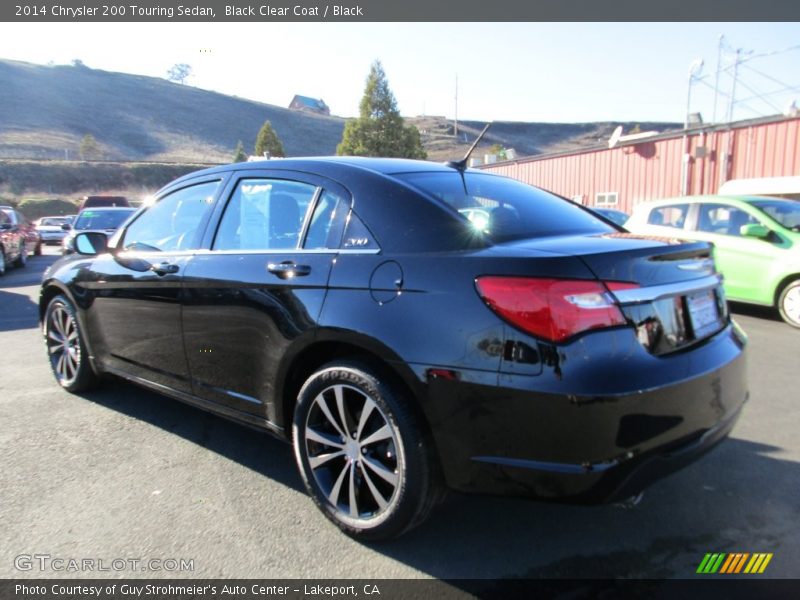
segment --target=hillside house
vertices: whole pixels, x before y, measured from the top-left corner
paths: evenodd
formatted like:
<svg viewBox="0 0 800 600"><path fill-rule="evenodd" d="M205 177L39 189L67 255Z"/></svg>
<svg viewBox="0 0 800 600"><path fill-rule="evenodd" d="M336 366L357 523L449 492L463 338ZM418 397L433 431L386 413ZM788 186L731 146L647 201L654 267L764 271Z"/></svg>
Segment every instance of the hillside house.
<svg viewBox="0 0 800 600"><path fill-rule="evenodd" d="M322 99L316 99L299 95L295 95L290 103L289 108L293 110L312 112L325 115L330 115L330 109Z"/></svg>

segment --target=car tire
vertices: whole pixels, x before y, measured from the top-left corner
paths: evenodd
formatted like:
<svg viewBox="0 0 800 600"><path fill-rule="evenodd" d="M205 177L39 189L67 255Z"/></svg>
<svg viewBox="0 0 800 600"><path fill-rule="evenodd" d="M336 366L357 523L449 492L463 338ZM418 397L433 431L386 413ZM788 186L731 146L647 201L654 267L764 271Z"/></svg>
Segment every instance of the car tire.
<svg viewBox="0 0 800 600"><path fill-rule="evenodd" d="M794 327L800 328L800 278L788 283L782 290L778 298L777 307L781 317L785 322Z"/></svg>
<svg viewBox="0 0 800 600"><path fill-rule="evenodd" d="M71 301L62 295L57 295L49 302L44 318L43 329L50 365L57 382L69 392L79 392L88 390L96 386L99 380L89 363L88 354L77 316L76 310Z"/></svg>
<svg viewBox="0 0 800 600"><path fill-rule="evenodd" d="M39 241L36 246L34 252L34 256L41 256L42 254L42 248L43 242Z"/></svg>
<svg viewBox="0 0 800 600"><path fill-rule="evenodd" d="M356 362L339 362L326 365L310 376L299 392L293 423L293 443L297 465L306 488L322 513L347 534L356 539L375 541L397 537L426 519L439 497L440 484L432 444L427 438L401 390L366 365Z"/></svg>
<svg viewBox="0 0 800 600"><path fill-rule="evenodd" d="M7 266L4 249L0 247L0 276L6 275L5 274Z"/></svg>
<svg viewBox="0 0 800 600"><path fill-rule="evenodd" d="M14 262L14 267L21 268L26 266L28 257L27 254L27 249L24 242L20 249L19 255Z"/></svg>

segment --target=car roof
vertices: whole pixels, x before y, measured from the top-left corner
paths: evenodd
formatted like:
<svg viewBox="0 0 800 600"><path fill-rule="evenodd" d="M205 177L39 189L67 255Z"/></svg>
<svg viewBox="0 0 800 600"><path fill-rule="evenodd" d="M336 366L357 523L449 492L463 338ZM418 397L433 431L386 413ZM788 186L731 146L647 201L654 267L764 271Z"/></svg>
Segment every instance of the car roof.
<svg viewBox="0 0 800 600"><path fill-rule="evenodd" d="M757 201L774 201L797 202L793 200L764 196L739 195L696 195L692 196L687 196L666 198L638 203L634 208L644 207L648 208L657 206L679 204L688 204L702 202L709 202L713 203L718 202L741 203L750 204Z"/></svg>
<svg viewBox="0 0 800 600"><path fill-rule="evenodd" d="M115 206L98 206L96 207L88 207L80 211L79 215L84 212L91 211L95 212L102 211L135 211L137 208L130 206L125 207Z"/></svg>
<svg viewBox="0 0 800 600"><path fill-rule="evenodd" d="M316 157L278 158L222 165L190 173L168 184L170 188L174 184L198 177L226 173L234 171L266 169L273 170L306 171L331 176L350 174L367 171L379 175L390 176L403 173L432 172L458 172L455 168L446 164L414 159L340 156L321 156ZM468 172L487 174L485 172L468 168Z"/></svg>

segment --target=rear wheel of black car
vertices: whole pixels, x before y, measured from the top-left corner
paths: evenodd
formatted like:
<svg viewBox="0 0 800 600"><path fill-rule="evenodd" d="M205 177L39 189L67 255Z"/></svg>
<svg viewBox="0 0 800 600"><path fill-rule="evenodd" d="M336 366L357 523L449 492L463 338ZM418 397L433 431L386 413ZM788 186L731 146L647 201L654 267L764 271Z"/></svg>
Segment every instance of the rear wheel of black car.
<svg viewBox="0 0 800 600"><path fill-rule="evenodd" d="M395 537L422 522L428 515L436 500L438 486L432 449L398 387L380 378L372 369L359 363L341 362L324 366L309 378L300 391L294 417L293 438L296 459L307 490L323 513L348 535L361 540L377 540Z"/></svg>
<svg viewBox="0 0 800 600"><path fill-rule="evenodd" d="M59 384L70 392L85 391L95 386L98 380L89 363L86 349L83 337L79 327L75 309L71 302L63 295L58 295L51 300L47 308L44 321L44 334L51 367L54 375Z"/></svg>
<svg viewBox="0 0 800 600"><path fill-rule="evenodd" d="M41 256L42 254L42 249L43 241L38 241L34 251L34 255L37 256Z"/></svg>
<svg viewBox="0 0 800 600"><path fill-rule="evenodd" d="M800 279L791 282L783 288L778 300L778 307L780 315L785 322L795 327L800 328Z"/></svg>
<svg viewBox="0 0 800 600"><path fill-rule="evenodd" d="M0 276L4 275L6 271L6 264L7 266L4 249L0 246Z"/></svg>

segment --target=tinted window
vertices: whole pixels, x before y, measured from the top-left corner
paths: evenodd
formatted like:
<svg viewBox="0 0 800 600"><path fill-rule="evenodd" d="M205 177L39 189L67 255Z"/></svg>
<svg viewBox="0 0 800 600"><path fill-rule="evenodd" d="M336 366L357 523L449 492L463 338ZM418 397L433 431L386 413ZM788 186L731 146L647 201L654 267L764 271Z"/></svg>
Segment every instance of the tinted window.
<svg viewBox="0 0 800 600"><path fill-rule="evenodd" d="M305 249L338 248L347 211L349 207L347 202L337 195L325 190L321 195L316 205L310 221L304 245Z"/></svg>
<svg viewBox="0 0 800 600"><path fill-rule="evenodd" d="M123 243L124 249L154 251L177 251L190 248L200 225L210 210L219 182L209 182L181 189L164 197L138 217L126 230Z"/></svg>
<svg viewBox="0 0 800 600"><path fill-rule="evenodd" d="M131 210L108 211L98 210L85 210L80 213L75 223L74 228L78 230L91 230L95 229L99 230L112 229L116 229L135 211Z"/></svg>
<svg viewBox="0 0 800 600"><path fill-rule="evenodd" d="M473 230L486 234L496 241L502 241L532 237L567 234L609 233L616 230L570 202L544 191L511 179L483 174L465 173L463 177L457 172L439 172L435 173L409 173L396 176L423 192L447 204L460 214Z"/></svg>
<svg viewBox="0 0 800 600"><path fill-rule="evenodd" d="M297 248L305 214L316 193L317 187L308 184L283 180L261 179L244 179L239 182L226 208L213 245L214 250L264 250ZM324 224L320 221L319 228Z"/></svg>
<svg viewBox="0 0 800 600"><path fill-rule="evenodd" d="M699 208L697 228L698 230L712 233L735 236L741 236L740 230L742 226L753 223L758 223L758 221L748 213L735 207L729 205L711 204L701 204Z"/></svg>
<svg viewBox="0 0 800 600"><path fill-rule="evenodd" d="M678 228L683 228L689 208L689 204L678 204L662 206L652 209L648 216L648 223L650 224Z"/></svg>

